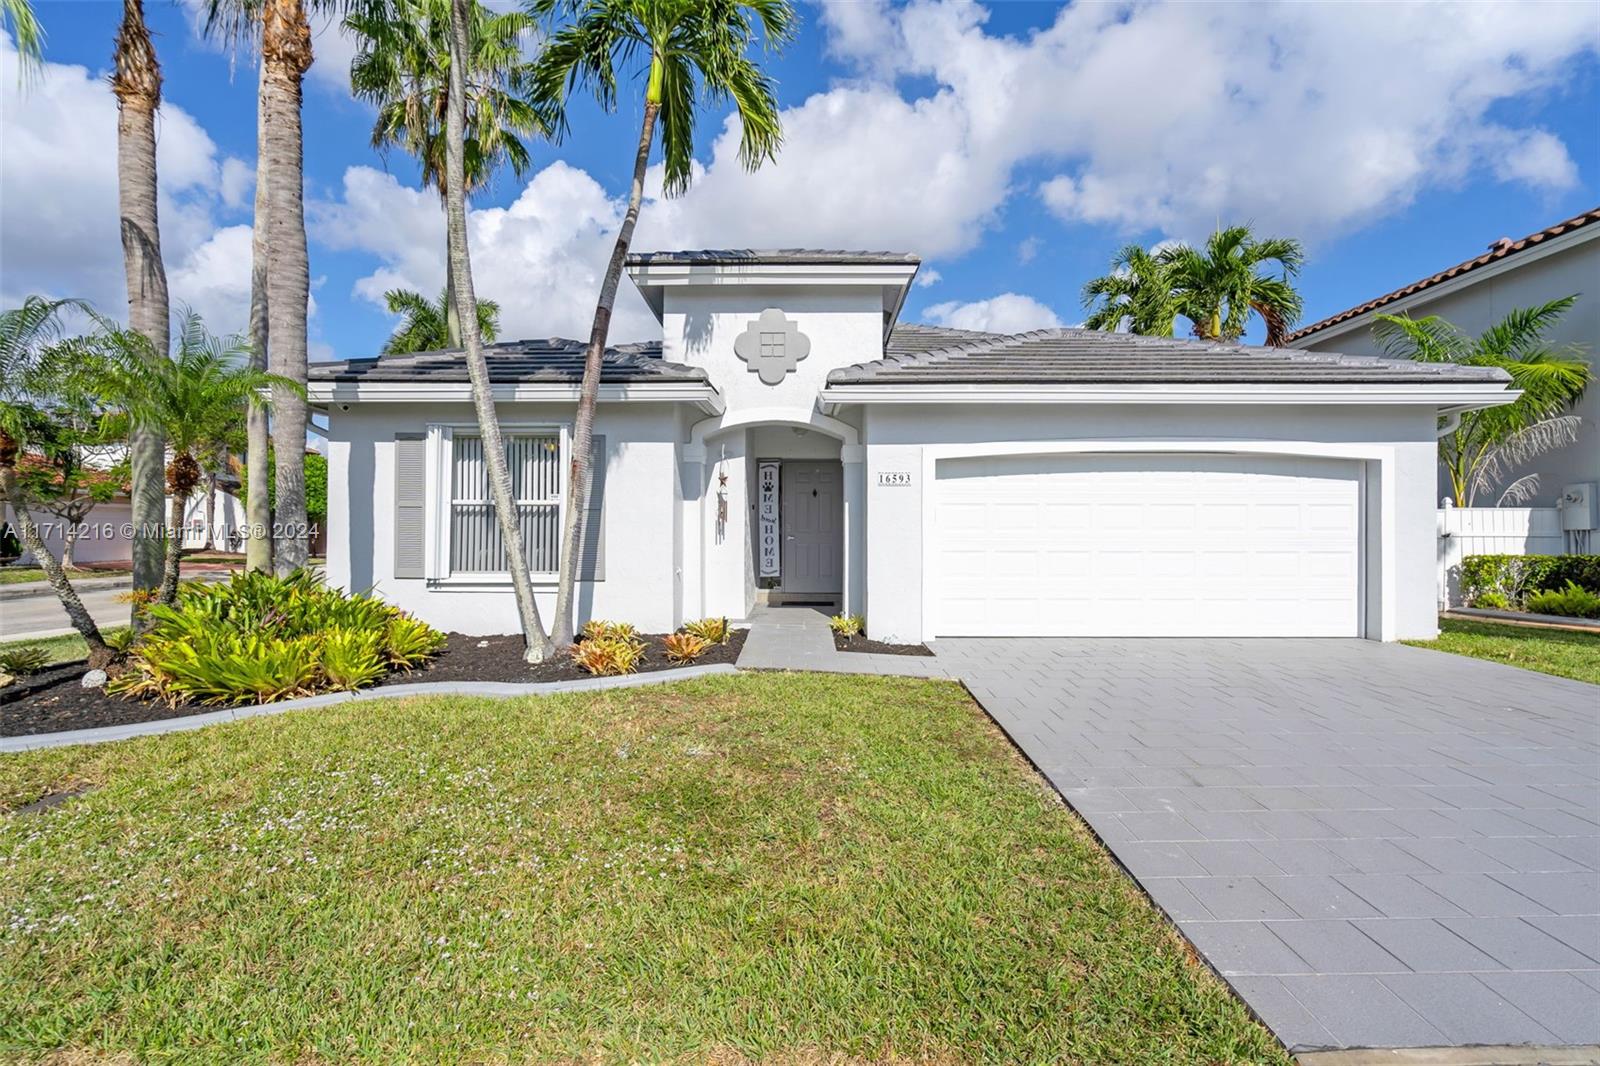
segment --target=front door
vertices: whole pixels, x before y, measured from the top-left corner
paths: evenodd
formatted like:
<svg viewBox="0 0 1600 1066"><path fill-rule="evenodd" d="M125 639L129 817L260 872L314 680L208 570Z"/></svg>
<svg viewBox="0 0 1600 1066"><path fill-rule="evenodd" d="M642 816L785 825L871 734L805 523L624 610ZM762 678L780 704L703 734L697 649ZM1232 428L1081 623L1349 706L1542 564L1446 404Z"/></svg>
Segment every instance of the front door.
<svg viewBox="0 0 1600 1066"><path fill-rule="evenodd" d="M839 462L783 461L781 473L781 529L783 536L781 587L782 593L838 597L842 590L842 468Z"/></svg>

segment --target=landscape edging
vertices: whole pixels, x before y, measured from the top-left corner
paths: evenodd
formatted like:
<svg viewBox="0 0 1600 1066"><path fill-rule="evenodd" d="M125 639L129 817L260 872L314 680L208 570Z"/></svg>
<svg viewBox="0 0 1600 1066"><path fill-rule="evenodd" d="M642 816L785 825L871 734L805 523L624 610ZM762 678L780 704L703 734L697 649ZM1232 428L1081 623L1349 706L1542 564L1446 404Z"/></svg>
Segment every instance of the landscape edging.
<svg viewBox="0 0 1600 1066"><path fill-rule="evenodd" d="M525 684L496 682L424 682L370 688L354 692L336 692L266 704L233 708L176 718L124 725L0 738L0 754L83 744L107 743L143 736L195 730L228 722L344 703L433 695L456 695L507 698L637 687L739 672L733 664L715 664L620 676Z"/></svg>

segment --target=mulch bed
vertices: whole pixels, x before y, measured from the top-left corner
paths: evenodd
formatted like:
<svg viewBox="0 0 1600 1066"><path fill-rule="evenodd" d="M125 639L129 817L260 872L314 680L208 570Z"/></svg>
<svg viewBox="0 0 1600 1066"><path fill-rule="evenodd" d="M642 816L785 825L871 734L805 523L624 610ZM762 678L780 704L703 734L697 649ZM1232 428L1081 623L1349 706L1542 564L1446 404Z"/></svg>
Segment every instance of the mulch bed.
<svg viewBox="0 0 1600 1066"><path fill-rule="evenodd" d="M54 665L0 690L0 736L18 736L149 722L212 712L223 708L206 705L168 706L164 703L128 699L108 694L102 689L84 689L79 682L87 666L82 662ZM473 637L451 632L446 648L424 669L387 674L376 686L449 681L478 681L528 683L584 679L591 677L564 655L538 665L523 664L521 636ZM735 630L726 645L715 645L691 666L736 662L748 631ZM665 658L662 635L639 635L647 644L646 656L637 669L642 673L681 668Z"/></svg>
<svg viewBox="0 0 1600 1066"><path fill-rule="evenodd" d="M851 652L926 657L931 657L935 654L923 644L898 644L875 641L862 634L847 638L835 632L833 636L835 649L842 652Z"/></svg>

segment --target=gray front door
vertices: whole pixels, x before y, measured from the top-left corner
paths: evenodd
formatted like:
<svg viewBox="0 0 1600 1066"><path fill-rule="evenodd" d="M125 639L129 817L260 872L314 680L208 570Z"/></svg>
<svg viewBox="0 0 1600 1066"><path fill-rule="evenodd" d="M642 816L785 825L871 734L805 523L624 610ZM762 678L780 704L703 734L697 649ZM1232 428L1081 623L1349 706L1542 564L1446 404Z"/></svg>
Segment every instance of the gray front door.
<svg viewBox="0 0 1600 1066"><path fill-rule="evenodd" d="M842 468L839 462L783 461L781 475L781 529L783 536L781 591L788 594L810 594L838 596L842 589Z"/></svg>

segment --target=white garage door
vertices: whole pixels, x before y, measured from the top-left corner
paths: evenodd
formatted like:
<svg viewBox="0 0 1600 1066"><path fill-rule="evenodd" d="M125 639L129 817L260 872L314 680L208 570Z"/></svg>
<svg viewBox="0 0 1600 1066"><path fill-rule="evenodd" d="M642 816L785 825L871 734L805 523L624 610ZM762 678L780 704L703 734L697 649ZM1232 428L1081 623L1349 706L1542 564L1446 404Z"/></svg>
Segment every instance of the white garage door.
<svg viewBox="0 0 1600 1066"><path fill-rule="evenodd" d="M1360 467L1351 461L1233 455L1130 454L1002 457L938 462L933 527L929 532L933 629L937 635L1274 636L1360 636Z"/></svg>

